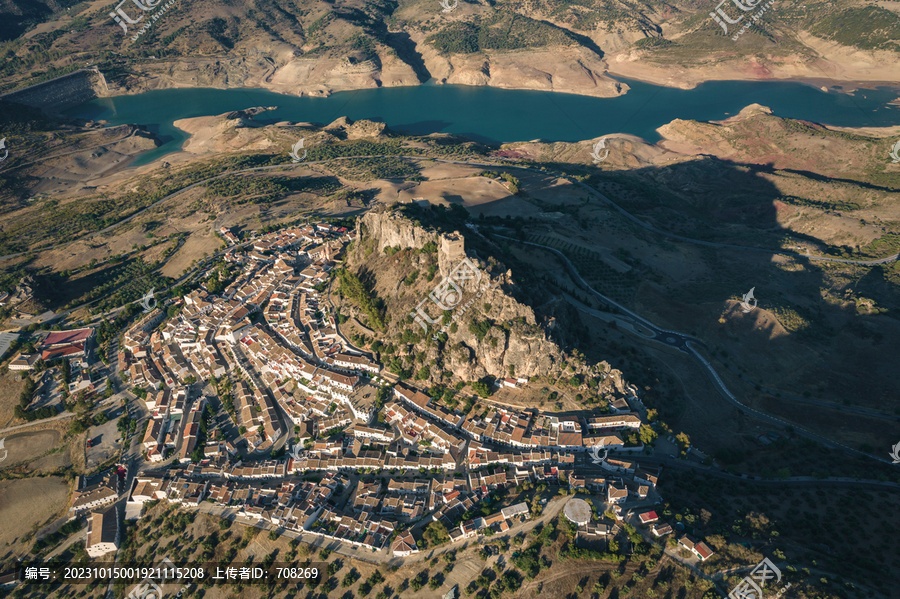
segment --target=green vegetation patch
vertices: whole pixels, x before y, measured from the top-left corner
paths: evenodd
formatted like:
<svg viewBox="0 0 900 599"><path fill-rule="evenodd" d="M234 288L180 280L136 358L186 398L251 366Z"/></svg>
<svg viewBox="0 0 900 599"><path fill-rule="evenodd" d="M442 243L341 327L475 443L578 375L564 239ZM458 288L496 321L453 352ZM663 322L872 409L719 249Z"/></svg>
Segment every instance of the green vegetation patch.
<svg viewBox="0 0 900 599"><path fill-rule="evenodd" d="M141 257L130 260L124 261L92 274L81 281L79 287L87 286L90 290L78 300L87 301L99 300L96 307L104 311L141 299L151 289L160 290L168 286L171 280L155 271L156 264L147 264Z"/></svg>
<svg viewBox="0 0 900 599"><path fill-rule="evenodd" d="M836 200L832 201L825 200L825 201L814 200L795 196L780 196L778 200L790 205L809 207L824 210L832 210L851 211L860 210L861 206L854 202L848 202Z"/></svg>
<svg viewBox="0 0 900 599"><path fill-rule="evenodd" d="M900 51L900 16L886 9L874 6L849 8L818 19L809 31L815 35L832 40L843 45L872 50L883 50Z"/></svg>
<svg viewBox="0 0 900 599"><path fill-rule="evenodd" d="M377 156L338 161L328 164L331 170L346 178L357 181L369 181L379 179L390 179L423 180L418 166L398 157L392 156Z"/></svg>
<svg viewBox="0 0 900 599"><path fill-rule="evenodd" d="M887 233L860 248L860 254L873 257L882 257L900 252L900 234L896 233Z"/></svg>
<svg viewBox="0 0 900 599"><path fill-rule="evenodd" d="M428 37L426 41L442 53L461 54L473 53L485 50L508 50L565 45L574 45L575 43L564 30L549 24L531 19L518 14L498 13L490 17L470 23L454 23L441 31Z"/></svg>
<svg viewBox="0 0 900 599"><path fill-rule="evenodd" d="M8 224L0 234L0 247L5 252L24 251L31 245L44 241L51 243L70 241L112 225L144 208L189 185L228 171L284 163L287 157L276 155L252 155L229 158L196 165L169 174L164 178L144 177L137 182L136 189L113 197L105 194L88 198L62 203L54 199L41 202L37 208L21 218L10 217Z"/></svg>
<svg viewBox="0 0 900 599"><path fill-rule="evenodd" d="M357 302L369 318L369 324L374 328L381 331L385 330L385 303L371 291L357 275L345 269L340 269L337 274L339 282L339 291L342 296L347 297Z"/></svg>
<svg viewBox="0 0 900 599"><path fill-rule="evenodd" d="M207 196L229 197L242 196L240 203L250 202L261 203L279 200L289 194L294 193L306 192L320 194L327 194L335 192L343 188L337 178L331 176L294 178L286 177L251 177L235 175L228 175L206 183Z"/></svg>

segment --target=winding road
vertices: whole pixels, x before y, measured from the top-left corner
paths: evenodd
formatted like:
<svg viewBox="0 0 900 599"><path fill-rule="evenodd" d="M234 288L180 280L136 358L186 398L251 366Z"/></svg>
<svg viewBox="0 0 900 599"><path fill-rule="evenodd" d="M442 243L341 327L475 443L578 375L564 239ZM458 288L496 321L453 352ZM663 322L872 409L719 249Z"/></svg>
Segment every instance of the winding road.
<svg viewBox="0 0 900 599"><path fill-rule="evenodd" d="M697 350L695 345L706 348L702 341L688 335L660 328L594 289L581 277L577 270L564 254L554 248L501 235L496 236L519 243L540 248L550 252L559 257L575 281L602 301L615 307L634 322L650 330L654 335L648 339L673 347L690 355L706 369L719 391L732 405L758 419L780 427L790 427L800 435L828 446L888 464L893 464L889 460L866 453L822 436L797 425L754 409L741 402L727 387L713 367ZM631 332L644 339L649 338L635 331ZM827 404L823 407L833 407Z"/></svg>

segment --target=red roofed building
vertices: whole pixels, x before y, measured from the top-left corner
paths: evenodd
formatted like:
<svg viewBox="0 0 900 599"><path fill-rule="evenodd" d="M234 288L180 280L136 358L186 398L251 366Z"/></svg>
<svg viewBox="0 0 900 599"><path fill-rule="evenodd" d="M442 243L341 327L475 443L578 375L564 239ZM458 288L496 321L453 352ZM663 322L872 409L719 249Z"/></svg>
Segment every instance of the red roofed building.
<svg viewBox="0 0 900 599"><path fill-rule="evenodd" d="M85 346L82 342L77 344L69 345L42 350L41 358L44 362L62 358L68 358L84 356L85 354Z"/></svg>
<svg viewBox="0 0 900 599"><path fill-rule="evenodd" d="M69 358L82 356L86 355L87 348L94 331L90 328L84 328L65 331L56 331L50 332L38 346L42 351L41 357L44 361L48 361L63 358Z"/></svg>
<svg viewBox="0 0 900 599"><path fill-rule="evenodd" d="M704 561L713 555L714 553L702 540L694 545L693 552L701 561Z"/></svg>
<svg viewBox="0 0 900 599"><path fill-rule="evenodd" d="M639 514L640 523L645 525L653 523L658 521L658 514L654 511L650 511Z"/></svg>
<svg viewBox="0 0 900 599"><path fill-rule="evenodd" d="M47 348L78 343L82 343L92 336L94 330L90 328L85 328L66 331L52 331L41 343L41 348Z"/></svg>

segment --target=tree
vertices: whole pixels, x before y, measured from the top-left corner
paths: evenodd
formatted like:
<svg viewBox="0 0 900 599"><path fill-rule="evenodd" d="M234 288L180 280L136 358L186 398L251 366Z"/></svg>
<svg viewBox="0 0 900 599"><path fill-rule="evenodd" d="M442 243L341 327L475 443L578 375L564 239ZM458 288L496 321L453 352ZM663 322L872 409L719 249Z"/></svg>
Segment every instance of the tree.
<svg viewBox="0 0 900 599"><path fill-rule="evenodd" d="M476 337L479 342L481 342L493 326L492 320L486 319L481 321L473 320L469 325L469 331Z"/></svg>
<svg viewBox="0 0 900 599"><path fill-rule="evenodd" d="M491 388L484 380L480 380L472 383L471 384L472 389L481 397L486 398L491 395Z"/></svg>
<svg viewBox="0 0 900 599"><path fill-rule="evenodd" d="M413 591L417 592L423 588L428 581L429 577L429 573L427 569L420 572L410 583L410 587Z"/></svg>
<svg viewBox="0 0 900 599"><path fill-rule="evenodd" d="M425 542L427 547L432 548L447 542L450 540L449 534L445 525L439 521L433 521L428 525L423 534L423 539Z"/></svg>
<svg viewBox="0 0 900 599"><path fill-rule="evenodd" d="M639 429L639 435L640 439L643 444L648 445L652 444L656 439L658 435L651 427L645 424L642 424Z"/></svg>

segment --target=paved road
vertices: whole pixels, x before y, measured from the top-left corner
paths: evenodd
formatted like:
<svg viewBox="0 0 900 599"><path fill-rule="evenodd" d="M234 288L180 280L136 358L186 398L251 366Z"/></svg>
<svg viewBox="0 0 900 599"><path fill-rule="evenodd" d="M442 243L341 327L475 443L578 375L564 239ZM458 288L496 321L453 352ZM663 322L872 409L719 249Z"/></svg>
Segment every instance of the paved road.
<svg viewBox="0 0 900 599"><path fill-rule="evenodd" d="M841 444L830 441L786 422L748 407L738 401L726 387L710 364L690 346L691 342L703 346L702 341L681 333L660 328L611 299L601 294L588 285L565 255L553 248L504 236L498 236L547 250L560 257L573 278L593 294L608 304L613 306L653 333L653 339L692 355L705 367L727 399L739 407L767 420L783 425L794 426L801 434L864 456L874 457ZM668 238L710 247L725 248L785 255L823 261L870 266L894 261L898 259L899 254L876 260L853 260L810 255L787 251L712 242L685 237L661 230L635 217L593 187L564 175L547 170L516 165L430 158L419 156L400 156L407 159L420 160L424 159L444 163L495 168L499 166L560 177L591 192L609 204L631 221L648 230ZM106 233L185 191L225 176L244 173L293 167L292 163L228 171L191 184L170 194L124 219L86 237ZM329 162L336 159L299 163L301 167ZM24 254L24 252L0 257L1 260ZM343 157L337 159L357 159L362 157ZM875 457L884 463L888 460ZM72 241L57 246L67 245Z"/></svg>
<svg viewBox="0 0 900 599"><path fill-rule="evenodd" d="M688 348L693 357L705 368L724 397L737 408L750 414L758 419L767 421L778 426L791 427L800 435L819 442L828 447L841 449L854 454L872 459L888 464L893 463L885 458L866 453L848 446L840 442L834 441L812 432L798 425L764 413L748 406L739 401L727 387L711 365L692 345L688 343Z"/></svg>
<svg viewBox="0 0 900 599"><path fill-rule="evenodd" d="M713 587L723 598L726 594L719 588L718 584L717 575L709 575L697 568L698 558L694 557L688 558L681 557L678 547L670 548L667 545L667 536L659 537L659 538L652 536L650 530L640 522L639 518L636 513L630 513L623 518L623 522L630 524L644 539L649 545L661 548L666 556L689 570L699 577L711 583Z"/></svg>
<svg viewBox="0 0 900 599"><path fill-rule="evenodd" d="M584 189L597 196L616 210L629 220L641 227L666 238L709 247L776 254L820 261L869 266L884 264L898 260L900 253L879 259L869 260L856 260L806 254L787 250L764 248L706 241L679 235L660 229L643 221L625 210L600 191L567 175L550 170L504 163L483 163L468 161L458 161L442 159L428 159L437 162L496 168L501 167L528 171L545 175L552 175L565 180ZM404 158L423 159L423 157L403 156Z"/></svg>
<svg viewBox="0 0 900 599"><path fill-rule="evenodd" d="M688 353L687 345L690 341L703 345L702 341L685 334L660 328L622 305L592 288L581 276L575 267L563 253L551 247L532 242L524 241L501 235L496 236L523 244L540 248L550 252L560 258L571 276L584 288L607 304L614 307L631 320L632 324L641 326L649 330L653 334L649 338ZM646 337L635 331L639 336Z"/></svg>
<svg viewBox="0 0 900 599"><path fill-rule="evenodd" d="M874 456L819 435L797 425L754 409L739 401L735 395L729 390L713 367L697 350L694 345L707 348L702 341L688 335L660 328L594 289L583 279L568 258L556 249L537 243L519 240L508 236L498 235L496 236L526 245L537 247L553 253L560 258L574 280L602 301L616 308L636 325L646 327L652 334L651 338L636 331L632 331L641 338L654 340L689 354L704 367L723 396L737 408L746 412L757 418L781 427L791 427L800 435L819 442L829 447L841 449L862 456L874 459L888 464L893 463L884 458ZM831 408L836 405L821 402L822 407Z"/></svg>
<svg viewBox="0 0 900 599"><path fill-rule="evenodd" d="M63 412L58 415L53 417L38 420L26 423L3 429L0 429L0 435L13 431L26 428L53 421L74 416L74 414L70 412Z"/></svg>
<svg viewBox="0 0 900 599"><path fill-rule="evenodd" d="M80 148L44 157L33 161L11 165L9 168L0 171L4 173L35 164L77 153L82 153L87 151L112 145L131 137L139 130L136 126L130 125L124 125L130 127L129 133L117 139L107 141L97 145ZM119 127L124 126L119 124Z"/></svg>
<svg viewBox="0 0 900 599"><path fill-rule="evenodd" d="M761 392L783 399L788 399L796 403L800 403L835 410L883 419L900 421L900 415L849 405L845 405L837 403L805 397L775 389L771 389L757 383L745 377L739 370L729 363L723 363L722 365L735 375L752 385L758 385Z"/></svg>
<svg viewBox="0 0 900 599"><path fill-rule="evenodd" d="M261 167L257 167L224 172L212 177L198 181L171 193L159 200L141 209L129 216L105 228L65 242L52 246L41 248L41 252L59 249L77 241L89 238L107 233L120 226L127 223L172 198L195 187L202 185L208 182L225 176L250 172L280 168L290 167L295 165L289 164L284 165L274 165ZM30 251L21 252L0 256L1 261L21 256L32 252Z"/></svg>
<svg viewBox="0 0 900 599"><path fill-rule="evenodd" d="M416 554L402 558L393 558L390 550L373 552L369 549L356 548L346 543L311 533L301 533L281 530L280 534L292 538L297 538L306 543L318 548L326 548L335 553L372 564L390 564L405 565L431 559L442 553L460 548L458 543L447 543L433 550L423 550ZM488 537L480 536L474 540L478 544L491 542L504 538L508 540L520 533L527 533L539 524L545 525L558 516L569 497L556 496L549 499L540 516L514 524L508 531ZM195 510L262 530L280 530L277 526L269 522L237 516L235 508L227 508L203 502Z"/></svg>

